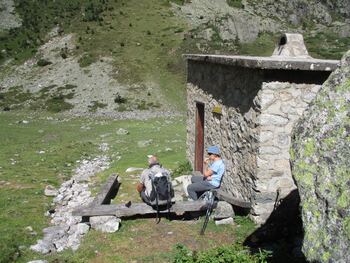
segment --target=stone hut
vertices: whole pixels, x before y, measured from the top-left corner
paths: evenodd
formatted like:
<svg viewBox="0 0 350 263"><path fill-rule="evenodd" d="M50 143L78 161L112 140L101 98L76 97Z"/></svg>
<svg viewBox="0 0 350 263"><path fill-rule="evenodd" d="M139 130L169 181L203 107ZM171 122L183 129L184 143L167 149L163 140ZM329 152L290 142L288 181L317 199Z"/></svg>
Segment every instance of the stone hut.
<svg viewBox="0 0 350 263"><path fill-rule="evenodd" d="M271 57L232 56L218 55L203 55L189 54L184 56L187 61L187 99L188 109L187 132L187 155L195 170L202 171L206 146L216 144L221 147L222 156L226 164L226 169L221 188L227 194L235 198L250 202L252 206L251 217L260 224L265 222L279 201L297 188L291 175L289 150L291 142L291 130L315 96L323 83L337 66L340 61L314 59L310 57L304 44L302 34L283 34Z"/></svg>

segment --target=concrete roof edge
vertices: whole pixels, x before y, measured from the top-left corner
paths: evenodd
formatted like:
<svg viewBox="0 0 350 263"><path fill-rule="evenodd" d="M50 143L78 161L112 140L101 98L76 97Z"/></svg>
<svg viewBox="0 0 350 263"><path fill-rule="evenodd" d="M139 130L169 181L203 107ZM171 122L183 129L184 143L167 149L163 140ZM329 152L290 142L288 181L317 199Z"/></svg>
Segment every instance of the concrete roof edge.
<svg viewBox="0 0 350 263"><path fill-rule="evenodd" d="M218 55L190 54L184 54L183 57L187 60L200 61L219 64L236 66L249 68L268 69L298 70L319 71L334 71L338 66L341 60L330 60L309 58L297 57L282 57L276 56L266 57L244 56Z"/></svg>

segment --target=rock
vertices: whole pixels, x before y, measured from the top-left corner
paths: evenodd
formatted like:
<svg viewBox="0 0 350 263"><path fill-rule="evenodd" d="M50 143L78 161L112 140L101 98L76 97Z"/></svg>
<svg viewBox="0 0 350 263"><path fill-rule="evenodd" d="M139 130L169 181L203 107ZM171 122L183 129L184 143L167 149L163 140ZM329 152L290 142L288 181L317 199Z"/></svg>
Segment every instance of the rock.
<svg viewBox="0 0 350 263"><path fill-rule="evenodd" d="M145 169L143 168L130 167L128 167L130 168L127 168L125 172L128 172L141 171Z"/></svg>
<svg viewBox="0 0 350 263"><path fill-rule="evenodd" d="M25 229L26 231L31 232L33 231L33 228L31 226L27 226Z"/></svg>
<svg viewBox="0 0 350 263"><path fill-rule="evenodd" d="M55 249L52 243L47 241L42 240L38 240L37 243L37 244L30 246L30 249L36 252L43 253L41 254L46 254L52 251L55 251Z"/></svg>
<svg viewBox="0 0 350 263"><path fill-rule="evenodd" d="M220 219L232 217L234 216L234 211L232 205L224 201L219 201L215 210L214 215L214 219Z"/></svg>
<svg viewBox="0 0 350 263"><path fill-rule="evenodd" d="M302 249L308 261L323 262L350 262L350 209L350 183L349 178L350 156L350 146L349 142L350 130L350 51L348 51L341 61L341 66L331 74L329 78L323 85L319 92L293 130L291 155L292 173L298 187L301 201L303 228L305 232Z"/></svg>
<svg viewBox="0 0 350 263"><path fill-rule="evenodd" d="M35 260L27 262L28 263L48 263L48 261L46 260Z"/></svg>
<svg viewBox="0 0 350 263"><path fill-rule="evenodd" d="M115 232L119 229L119 225L121 221L120 219L114 216L97 216L93 217L90 217L90 220L91 228L104 232L111 233Z"/></svg>
<svg viewBox="0 0 350 263"><path fill-rule="evenodd" d="M142 148L148 146L152 144L153 140L151 139L147 140L145 140L139 141L137 143L138 147Z"/></svg>
<svg viewBox="0 0 350 263"><path fill-rule="evenodd" d="M99 147L99 149L103 152L105 152L109 150L109 146L108 143L101 143Z"/></svg>
<svg viewBox="0 0 350 263"><path fill-rule="evenodd" d="M230 225L234 224L234 219L231 217L227 218L225 218L220 220L216 220L215 223L215 225L225 225L230 224Z"/></svg>
<svg viewBox="0 0 350 263"><path fill-rule="evenodd" d="M187 188L190 183L191 185L191 179L192 175L183 175L178 177L177 177L173 180L175 185L180 184L182 184L182 190L184 195L187 196L188 196Z"/></svg>
<svg viewBox="0 0 350 263"><path fill-rule="evenodd" d="M125 129L121 128L119 128L116 133L119 135L125 135L129 134L129 131Z"/></svg>
<svg viewBox="0 0 350 263"><path fill-rule="evenodd" d="M47 185L45 188L44 192L45 196L56 196L58 193L57 189L54 187L50 185Z"/></svg>

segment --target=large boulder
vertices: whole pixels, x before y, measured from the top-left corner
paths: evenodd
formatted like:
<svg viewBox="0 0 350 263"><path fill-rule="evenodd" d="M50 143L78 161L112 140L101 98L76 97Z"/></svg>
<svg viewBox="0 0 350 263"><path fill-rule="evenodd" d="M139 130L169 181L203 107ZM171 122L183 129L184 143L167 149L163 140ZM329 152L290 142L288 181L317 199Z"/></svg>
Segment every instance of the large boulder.
<svg viewBox="0 0 350 263"><path fill-rule="evenodd" d="M300 194L304 234L303 251L308 261L325 262L350 262L350 138L350 50L344 56L339 67L324 84L313 102L295 127L293 133L291 153L292 174L296 181Z"/></svg>

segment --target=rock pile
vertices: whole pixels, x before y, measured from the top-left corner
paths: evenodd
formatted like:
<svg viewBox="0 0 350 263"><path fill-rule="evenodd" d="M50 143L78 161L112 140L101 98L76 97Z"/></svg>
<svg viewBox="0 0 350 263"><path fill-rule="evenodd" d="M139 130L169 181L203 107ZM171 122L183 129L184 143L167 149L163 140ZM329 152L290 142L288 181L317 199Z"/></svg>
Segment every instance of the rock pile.
<svg viewBox="0 0 350 263"><path fill-rule="evenodd" d="M74 250L78 249L82 237L89 231L90 227L87 223L81 223L83 217L77 216L72 216L72 211L79 207L88 205L93 201L88 183L91 176L108 168L109 166L109 160L107 156L100 156L90 160L85 160L81 161L81 165L75 170L75 175L69 180L63 183L53 201L55 209L48 211L47 215L51 217L51 222L53 225L43 230L44 234L44 238L37 241L37 244L31 246L31 249L44 254L52 252L60 252L67 248ZM99 220L94 220L97 229ZM115 229L117 227L113 224L111 228Z"/></svg>

